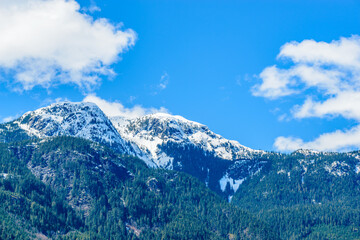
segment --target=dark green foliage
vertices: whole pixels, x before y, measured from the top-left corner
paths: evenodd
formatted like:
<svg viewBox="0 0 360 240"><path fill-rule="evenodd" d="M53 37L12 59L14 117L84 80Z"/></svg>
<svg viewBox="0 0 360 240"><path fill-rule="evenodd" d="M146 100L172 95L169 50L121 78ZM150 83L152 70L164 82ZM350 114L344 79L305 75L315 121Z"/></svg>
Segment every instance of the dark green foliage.
<svg viewBox="0 0 360 240"><path fill-rule="evenodd" d="M12 123L14 122L8 122L10 123L0 124L0 143L7 143L21 141L25 140L30 139L29 135L16 124Z"/></svg>
<svg viewBox="0 0 360 240"><path fill-rule="evenodd" d="M211 191L201 182L186 174L172 171L150 169L138 158L121 156L103 146L85 140L68 137L59 137L44 140L0 145L0 170L2 174L0 188L0 200L4 203L0 209L2 219L11 219L15 224L11 231L7 231L9 225L3 225L1 231L11 235L6 235L3 239L11 239L15 236L28 236L40 233L55 239L188 239L266 239L278 239L277 233L266 224L247 212L230 205L220 197Z"/></svg>
<svg viewBox="0 0 360 240"><path fill-rule="evenodd" d="M213 153L207 152L200 148L192 145L180 145L174 142L168 142L159 147L166 155L174 158L173 163L175 170L181 171L197 177L201 182L208 182L208 186L219 194L224 193L220 190L220 186L217 180L221 178L232 163L231 161L225 160L215 156Z"/></svg>
<svg viewBox="0 0 360 240"><path fill-rule="evenodd" d="M16 220L16 218L2 208L0 208L0 239L12 239L17 240L30 239L29 236L19 224Z"/></svg>
<svg viewBox="0 0 360 240"><path fill-rule="evenodd" d="M20 160L17 155L24 149L20 148L20 150L13 152L9 146L2 144L0 146L0 200L1 204L0 209L1 216L9 219L9 216L13 216L12 218L14 222L19 222L19 228L24 228L23 223L38 231L40 231L48 235L52 235L56 231L64 232L68 231L72 228L79 228L83 226L81 220L70 206L51 189L35 177L27 168L25 162ZM2 225L1 231L8 232L6 225ZM28 156L27 152L23 150L24 156Z"/></svg>
<svg viewBox="0 0 360 240"><path fill-rule="evenodd" d="M270 160L271 164L266 166L260 174L254 176L243 183L233 198L233 203L249 210L260 217L265 221L272 224L277 229L283 239L359 239L360 215L360 178L354 170L358 160L349 154L319 154L306 156L301 154L280 155Z"/></svg>
<svg viewBox="0 0 360 240"><path fill-rule="evenodd" d="M206 187L203 183L206 178L206 170L197 180L185 173L148 168L143 161L133 157L119 155L106 147L86 140L69 137L58 137L39 141L31 140L0 145L0 239L22 239L33 238L43 234L54 239L72 240L77 239L258 239L360 239L360 178L354 170L359 162L356 158L348 154L320 154L307 156L300 154L283 155L273 154L265 160L243 160L234 173L242 177L242 168L247 170L252 166L261 166L262 170L243 182L230 204ZM190 147L183 150L168 146L182 163L183 172L200 171L202 164L220 176L228 163L215 158L207 162L203 153ZM200 161L191 162L192 157Z"/></svg>

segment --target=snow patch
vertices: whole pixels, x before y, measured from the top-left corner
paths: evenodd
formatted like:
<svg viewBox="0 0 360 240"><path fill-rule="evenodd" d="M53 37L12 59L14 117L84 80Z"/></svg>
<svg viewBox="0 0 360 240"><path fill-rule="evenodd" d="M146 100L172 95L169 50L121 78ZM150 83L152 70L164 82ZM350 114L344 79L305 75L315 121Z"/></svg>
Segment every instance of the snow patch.
<svg viewBox="0 0 360 240"><path fill-rule="evenodd" d="M207 188L209 184L210 173L209 175L210 172L210 170L208 167L207 169L207 175L205 180L205 184Z"/></svg>
<svg viewBox="0 0 360 240"><path fill-rule="evenodd" d="M5 179L10 175L7 173L0 173L0 176Z"/></svg>
<svg viewBox="0 0 360 240"><path fill-rule="evenodd" d="M243 183L246 178L236 180L229 177L228 173L226 173L219 181L220 187L223 192L225 191L227 184L229 184L231 189L235 192L238 190L239 186Z"/></svg>
<svg viewBox="0 0 360 240"><path fill-rule="evenodd" d="M294 152L292 153L296 154L296 153L305 155L306 156L313 155L317 155L321 152L315 150L307 149L299 149Z"/></svg>
<svg viewBox="0 0 360 240"><path fill-rule="evenodd" d="M347 163L343 162L335 161L330 165L325 165L324 169L331 174L335 176L340 176L338 177L344 176L349 174L348 171L349 168L350 170L350 166Z"/></svg>
<svg viewBox="0 0 360 240"><path fill-rule="evenodd" d="M157 163L158 167L163 168L170 169L168 170L173 170L173 159L172 157L168 157L165 153L162 153L158 155Z"/></svg>
<svg viewBox="0 0 360 240"><path fill-rule="evenodd" d="M360 173L360 163L358 163L355 167L355 173L358 174Z"/></svg>

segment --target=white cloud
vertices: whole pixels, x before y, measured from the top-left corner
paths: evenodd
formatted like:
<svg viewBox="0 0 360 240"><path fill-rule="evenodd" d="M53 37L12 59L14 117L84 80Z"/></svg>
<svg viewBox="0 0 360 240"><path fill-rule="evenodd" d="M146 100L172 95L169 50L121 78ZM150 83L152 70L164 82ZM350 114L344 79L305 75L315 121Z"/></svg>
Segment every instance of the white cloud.
<svg viewBox="0 0 360 240"><path fill-rule="evenodd" d="M341 116L348 119L354 119L360 122L360 92L353 91L349 90L350 91L339 92L336 96L328 98L328 99L322 102L318 102L314 101L310 98L306 99L303 105L299 106L295 106L292 111L294 117L297 118L317 117L334 116Z"/></svg>
<svg viewBox="0 0 360 240"><path fill-rule="evenodd" d="M169 82L169 76L166 71L161 77L160 79L160 83L159 86L160 90L162 90L166 89Z"/></svg>
<svg viewBox="0 0 360 240"><path fill-rule="evenodd" d="M159 112L164 113L168 113L168 110L166 108L162 107L158 109L156 108L145 108L141 106L137 105L132 108L128 108L124 107L121 103L117 102L110 102L100 98L95 95L87 95L83 100L83 102L91 102L96 104L105 114L106 115L110 117L119 116L129 118L134 118L143 116L148 114L159 113Z"/></svg>
<svg viewBox="0 0 360 240"><path fill-rule="evenodd" d="M254 96L260 96L272 99L274 99L285 96L291 95L297 93L297 90L290 89L290 86L294 85L297 83L292 79L293 75L292 73L293 72L279 69L275 66L271 66L264 69L259 76L262 80L262 84L257 84L252 88L252 92Z"/></svg>
<svg viewBox="0 0 360 240"><path fill-rule="evenodd" d="M325 95L335 95L341 92L355 90L360 92L360 81L358 81L360 74L360 36L354 36L349 38L342 38L337 41L332 41L331 43L319 42L312 40L305 40L300 43L293 42L283 45L277 59L284 60L289 60L294 64L289 68L282 69L275 66L267 67L261 72L259 76L262 81L260 84L254 86L253 91L253 95L269 98L277 98L303 92L310 88L314 88L320 91Z"/></svg>
<svg viewBox="0 0 360 240"><path fill-rule="evenodd" d="M135 96L130 96L129 98L129 102L132 103L138 98Z"/></svg>
<svg viewBox="0 0 360 240"><path fill-rule="evenodd" d="M160 93L162 91L166 89L169 83L170 77L167 72L165 72L161 75L159 83L156 85L151 86L151 87L153 90L152 95L156 95Z"/></svg>
<svg viewBox="0 0 360 240"><path fill-rule="evenodd" d="M281 47L281 51L277 57L278 60L285 60L290 66L286 68L280 68L277 66L271 66L264 69L259 76L261 83L253 87L252 92L254 96L261 96L266 98L273 99L296 94L302 94L307 96L303 104L294 106L291 110L292 117L299 119L313 117L323 118L326 117L342 117L360 122L360 36L353 36L348 38L343 38L329 43L323 42L317 42L313 40L305 40L301 42L290 42ZM313 141L305 142L299 138L287 137L278 137L275 142L274 146L279 150L285 151L300 148L309 148L317 150L343 150L351 148L360 148L360 125L348 130L322 134ZM308 95L309 90L315 90L315 96Z"/></svg>
<svg viewBox="0 0 360 240"><path fill-rule="evenodd" d="M102 10L98 7L99 6L94 5L91 5L88 9L89 12L92 13L97 12Z"/></svg>
<svg viewBox="0 0 360 240"><path fill-rule="evenodd" d="M119 55L135 44L136 33L130 29L124 30L110 23L107 19L102 18L94 20L90 15L79 12L80 8L79 4L73 0L13 0L11 1L0 1L0 68L13 79L16 84L21 86L21 89L28 90L37 85L47 87L61 83L72 83L84 87L90 87L100 82L100 76L110 76L114 74L110 66L120 59Z"/></svg>
<svg viewBox="0 0 360 240"><path fill-rule="evenodd" d="M98 12L102 11L101 10L96 4L95 1L91 0L90 2L90 6L88 7L83 7L82 9L83 11L87 11L91 13Z"/></svg>
<svg viewBox="0 0 360 240"><path fill-rule="evenodd" d="M14 116L10 116L3 118L1 122L4 123L6 123L14 120L20 117L20 115L18 114Z"/></svg>
<svg viewBox="0 0 360 240"><path fill-rule="evenodd" d="M359 125L347 130L343 131L339 130L329 133L325 133L321 135L312 141L306 142L299 138L287 137L278 137L275 141L274 145L278 150L283 151L293 151L299 149L312 149L322 151L348 151L354 148L360 148L360 127Z"/></svg>
<svg viewBox="0 0 360 240"><path fill-rule="evenodd" d="M355 35L349 38L342 37L340 40L335 40L329 43L323 42L317 42L313 40L305 40L299 43L297 42L293 42L287 43L281 47L281 50L277 58L287 58L291 59L294 63L305 63L319 65L327 64L350 68L360 68L360 58L359 60L360 52L360 37Z"/></svg>
<svg viewBox="0 0 360 240"><path fill-rule="evenodd" d="M40 105L41 107L45 107L50 105L54 103L70 102L72 101L67 98L60 97L56 98L47 98L42 101L41 101Z"/></svg>

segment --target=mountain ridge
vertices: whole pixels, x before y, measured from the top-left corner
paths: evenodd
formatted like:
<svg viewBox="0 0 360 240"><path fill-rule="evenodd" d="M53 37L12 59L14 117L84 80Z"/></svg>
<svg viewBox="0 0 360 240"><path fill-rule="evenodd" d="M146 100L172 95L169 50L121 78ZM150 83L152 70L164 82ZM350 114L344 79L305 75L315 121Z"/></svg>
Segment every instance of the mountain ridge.
<svg viewBox="0 0 360 240"><path fill-rule="evenodd" d="M44 138L58 136L70 136L83 138L106 145L123 154L139 157L149 166L155 168L162 168L186 172L196 177L213 190L229 199L233 196L244 181L261 171L263 167L267 165L270 157L277 154L248 148L233 140L228 140L213 132L205 125L185 119L184 117L171 115L166 113L156 113L134 118L118 117L108 117L95 103L80 102L76 103L65 102L63 103L54 103L49 106L25 113L19 118L11 122L0 125L0 139L6 139L7 135L21 136L23 138ZM309 150L298 150L293 154L318 154L318 152Z"/></svg>
<svg viewBox="0 0 360 240"><path fill-rule="evenodd" d="M40 181L62 195L66 204L90 218L97 214L100 220L104 211L111 211L106 202L130 209L133 214L143 216L134 222L131 218L124 218L123 231L132 231L140 236L142 231L153 235L157 228L157 216L166 216L167 209L163 209L160 205L156 213L151 210L153 205L160 201L164 204L171 204L177 196L174 181L181 179L184 194L189 194L186 199L195 200L196 204L202 204L202 193L198 193L194 198L193 185L206 190L231 202L228 206L237 206L248 211L260 220L265 219L266 224L274 225L282 239L338 239L343 234L349 239L358 239L360 203L360 151L345 153L320 152L306 149L300 149L290 154L285 154L253 150L236 144L214 133L206 126L180 117L166 114L154 114L132 119L118 118L109 118L94 104L81 103L54 104L46 108L27 113L18 119L0 126L0 138L13 144L1 144L3 157L3 166L8 166L7 154L12 153L14 159L19 158L24 166L29 171ZM126 198L119 197L107 199L103 194L102 188L116 188L120 197L124 193L122 189L127 189ZM0 171L0 183L5 180L4 187L14 176L11 172L14 167L10 165L4 170ZM124 142L124 148L117 147L106 137L107 132ZM172 226L171 233L167 232L163 236L169 236L187 228L186 225ZM13 195L5 188L2 196L9 204ZM197 217L190 214L184 220L199 223ZM170 160L159 166L157 156ZM183 220L181 216L167 218L178 223ZM166 185L168 193L166 201L161 198ZM41 133L37 136L29 134L25 131ZM207 217L208 204L202 211ZM152 150L148 148L147 142L153 143ZM135 177L144 174L140 182ZM244 150L237 155L230 152ZM228 151L227 159L221 151ZM191 180L187 174L197 178ZM77 137L87 137L88 141ZM150 211L153 216L146 216ZM141 154L143 159L136 158ZM35 146L43 146L41 150ZM192 207L188 213L194 212ZM50 202L45 206L52 206Z"/></svg>
<svg viewBox="0 0 360 240"><path fill-rule="evenodd" d="M92 103L75 103L65 102L63 103L54 103L49 106L38 109L34 111L30 111L24 114L18 119L13 121L13 123L18 125L20 129L24 130L31 137L43 138L57 136L70 136L83 138L94 141L94 142L105 143L116 148L125 153L129 153L132 151L127 144L117 133L112 124L96 104Z"/></svg>

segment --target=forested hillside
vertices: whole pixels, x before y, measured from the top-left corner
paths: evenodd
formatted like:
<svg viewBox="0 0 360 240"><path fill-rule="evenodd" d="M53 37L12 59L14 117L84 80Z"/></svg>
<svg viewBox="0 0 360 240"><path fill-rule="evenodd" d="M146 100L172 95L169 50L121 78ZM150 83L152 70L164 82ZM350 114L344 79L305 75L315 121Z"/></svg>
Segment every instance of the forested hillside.
<svg viewBox="0 0 360 240"><path fill-rule="evenodd" d="M269 159L271 164L266 166L261 174L256 175L243 183L233 198L232 203L247 209L273 226L278 230L282 239L360 239L360 182L358 152L346 153L312 153L299 151L289 155L283 155Z"/></svg>
<svg viewBox="0 0 360 240"><path fill-rule="evenodd" d="M49 237L55 239L258 239L360 239L360 152L342 153L330 153L301 150L288 154L252 150L212 132L205 126L180 117L163 114L136 119L132 121L120 118L111 121L96 105L85 103L59 103L25 114L17 120L0 125L0 197L3 202L0 212L2 217L1 238Z"/></svg>
<svg viewBox="0 0 360 240"><path fill-rule="evenodd" d="M0 124L0 142L7 143L29 139L42 139L60 136L69 136L82 138L105 145L118 153L137 157L144 161L149 167L181 171L196 177L212 190L227 198L233 196L242 181L262 169L263 165L267 163L268 152L248 148L235 141L227 139L213 132L205 125L188 120L180 116L175 116L168 114L150 114L142 117L132 118L120 117L108 117L95 103L75 102L53 103L55 104L25 113L19 118L7 123ZM229 188L225 187L227 183L230 183Z"/></svg>
<svg viewBox="0 0 360 240"><path fill-rule="evenodd" d="M148 168L141 160L133 157L121 156L104 146L86 140L69 137L59 137L49 139L0 145L0 196L3 203L0 208L1 223L0 230L2 239L22 239L38 237L47 237L55 239L278 239L277 231L270 226L246 211L231 205L211 191L202 183L187 174L173 171Z"/></svg>

